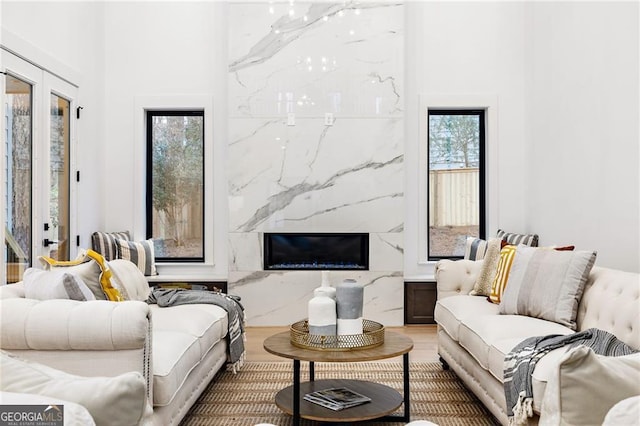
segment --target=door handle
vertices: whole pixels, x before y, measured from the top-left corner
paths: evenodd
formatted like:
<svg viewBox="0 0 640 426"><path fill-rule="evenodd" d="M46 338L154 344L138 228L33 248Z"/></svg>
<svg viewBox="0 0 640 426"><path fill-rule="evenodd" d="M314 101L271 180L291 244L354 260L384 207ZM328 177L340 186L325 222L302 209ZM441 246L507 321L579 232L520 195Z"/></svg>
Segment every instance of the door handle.
<svg viewBox="0 0 640 426"><path fill-rule="evenodd" d="M46 237L43 241L44 248L45 247L49 247L47 246L57 244L60 242L56 241L50 240L47 238Z"/></svg>

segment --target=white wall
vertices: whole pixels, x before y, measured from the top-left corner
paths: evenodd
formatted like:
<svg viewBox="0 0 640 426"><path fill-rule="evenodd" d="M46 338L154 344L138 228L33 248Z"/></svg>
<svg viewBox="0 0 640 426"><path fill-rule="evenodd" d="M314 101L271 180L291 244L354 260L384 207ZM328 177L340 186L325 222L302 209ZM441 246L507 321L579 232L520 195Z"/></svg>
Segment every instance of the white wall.
<svg viewBox="0 0 640 426"><path fill-rule="evenodd" d="M528 7L527 72L527 105L526 162L528 166L526 194L526 222L531 230L540 234L540 244L575 244L578 249L598 250L597 265L635 271L640 271L640 227L639 96L639 7L637 2L615 3L611 2L557 3L536 2Z"/></svg>
<svg viewBox="0 0 640 426"><path fill-rule="evenodd" d="M639 271L639 209L638 4L634 2L408 2L406 34L406 174L405 274L420 274L415 241L417 214L415 190L417 178L410 165L418 157L418 94L489 94L498 97L499 184L497 193L499 226L514 232L538 232L542 244L575 243L579 249L597 249L599 265ZM79 184L79 222L83 239L94 229L131 228L135 213L143 207L143 200L135 199L133 181L141 166L133 161L135 148L133 111L136 96L167 94L210 94L214 95L216 140L226 140L226 93L227 69L225 5L215 2L106 2L2 2L2 26L76 71L81 77L80 103L84 106L78 153L83 175L95 177ZM216 250L217 264L226 266L225 247ZM226 213L226 191L215 198ZM224 164L215 171L222 174L216 182L224 181ZM226 226L226 218L216 217L217 226ZM145 231L133 229L140 238Z"/></svg>
<svg viewBox="0 0 640 426"><path fill-rule="evenodd" d="M77 207L78 227L82 247L90 247L90 233L103 226L105 204L101 196L105 164L103 159L104 149L104 81L102 4L91 2L25 2L3 1L1 21L3 31L8 31L13 36L2 40L3 44L9 44L12 49L65 78L80 87L78 102L83 107L82 118L77 124L78 144L76 154L82 178L77 187L79 203Z"/></svg>
<svg viewBox="0 0 640 426"><path fill-rule="evenodd" d="M419 264L418 243L418 166L420 137L418 129L420 125L419 95L443 98L474 98L483 97L497 99L497 134L488 135L489 150L497 150L497 164L486 164L490 168L497 167L497 176L488 182L490 190L487 196L498 210L489 213L497 217L497 225L510 232L527 232L532 230L525 218L525 195L522 190L526 177L522 170L524 163L525 88L523 79L525 62L523 25L525 4L518 2L409 2L406 7L407 14L406 57L406 136L405 160L406 166L406 200L407 220L405 224L405 277L421 277L432 274L433 264ZM487 233L495 233L497 229L488 229Z"/></svg>
<svg viewBox="0 0 640 426"><path fill-rule="evenodd" d="M215 270L208 264L206 273L225 277L227 268L226 247L227 218L226 187L224 164L226 132L226 89L227 75L225 5L217 2L110 2L105 5L105 25L106 55L105 59L106 143L107 184L103 192L107 202L105 230L130 229L137 240L145 237L144 220L144 140L135 130L135 114L143 114L135 109L136 99L143 97L194 95L211 97L214 101L213 141L220 142L204 149L214 149L214 172L208 174L209 183L214 185L214 209L205 213L216 222L214 231L216 245L213 249ZM193 273L196 268L191 267L188 272Z"/></svg>

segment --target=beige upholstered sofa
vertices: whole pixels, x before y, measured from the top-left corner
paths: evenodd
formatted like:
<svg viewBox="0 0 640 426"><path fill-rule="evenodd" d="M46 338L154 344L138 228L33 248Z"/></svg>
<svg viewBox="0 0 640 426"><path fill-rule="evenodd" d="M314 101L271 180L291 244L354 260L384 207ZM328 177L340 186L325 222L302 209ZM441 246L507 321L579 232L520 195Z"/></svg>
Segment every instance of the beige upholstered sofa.
<svg viewBox="0 0 640 426"><path fill-rule="evenodd" d="M133 263L125 260L114 260L108 263L114 278L125 288L131 300L120 302L103 301L47 300L25 299L23 282L0 287L0 348L22 358L79 376L115 376L134 371L142 374L147 384L147 407L139 424L158 425L177 425L217 372L225 365L227 358L227 330L228 316L225 310L215 305L201 304L161 307L144 303L149 293L149 284Z"/></svg>
<svg viewBox="0 0 640 426"><path fill-rule="evenodd" d="M435 310L435 319L438 325L438 352L446 368L450 367L478 397L501 424L508 424L503 378L504 358L516 345L526 338L539 335L558 334L566 335L574 332L569 328L554 322L520 315L500 315L498 305L486 301L486 296L472 296L467 294L473 289L483 261L461 260L457 261L443 260L437 264L436 273L438 300ZM582 297L579 303L577 318L577 331L596 327L608 331L633 348L640 348L640 274L595 267L591 271ZM540 417L541 410L549 380L557 375L561 359L566 358L567 348L560 348L544 356L538 363L533 374L534 416L531 421L545 423L544 415ZM628 356L632 365L631 376L623 379L631 382L631 392L640 394L640 360L638 354ZM587 394L580 403L582 412L597 411L596 407L605 397ZM601 412L589 414L590 424L601 424L606 411L617 401L612 401L599 408ZM598 377L588 377L585 382L598 383ZM605 383L598 385L606 392ZM584 389L573 389L577 391L590 392ZM610 378L603 381L611 385ZM569 424L565 421L555 424Z"/></svg>

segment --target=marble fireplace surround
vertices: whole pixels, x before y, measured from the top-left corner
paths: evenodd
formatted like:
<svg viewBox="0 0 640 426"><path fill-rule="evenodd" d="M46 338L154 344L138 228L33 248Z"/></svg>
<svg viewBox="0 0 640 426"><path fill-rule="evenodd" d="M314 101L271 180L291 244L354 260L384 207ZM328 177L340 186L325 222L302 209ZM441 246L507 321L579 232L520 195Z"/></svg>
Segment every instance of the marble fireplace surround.
<svg viewBox="0 0 640 426"><path fill-rule="evenodd" d="M348 277L364 283L364 316L387 325L400 325L404 322L403 241L404 217L404 6L398 2L374 2L308 3L296 1L279 3L229 3L228 147L229 219L229 291L242 297L248 325L288 325L307 316L307 304L322 279L320 270L302 271L263 270L263 240L265 232L369 233L369 270L329 271L332 286Z"/></svg>

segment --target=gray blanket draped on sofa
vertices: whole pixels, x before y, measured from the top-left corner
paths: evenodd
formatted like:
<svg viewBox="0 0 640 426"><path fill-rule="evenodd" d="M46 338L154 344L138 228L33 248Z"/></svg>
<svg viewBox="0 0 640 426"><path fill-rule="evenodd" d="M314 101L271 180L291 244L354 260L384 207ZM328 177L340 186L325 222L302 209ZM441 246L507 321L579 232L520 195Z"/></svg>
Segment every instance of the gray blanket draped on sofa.
<svg viewBox="0 0 640 426"><path fill-rule="evenodd" d="M239 303L240 298L222 293L202 290L188 290L180 288L153 288L146 302L149 304L156 304L161 307L165 307L188 304L213 304L219 306L227 311L229 317L227 338L228 344L228 357L230 366L235 373L238 368L241 367L245 357L244 336L244 311L243 306Z"/></svg>
<svg viewBox="0 0 640 426"><path fill-rule="evenodd" d="M532 374L538 361L545 355L555 349L565 346L569 348L581 345L590 347L596 354L610 356L621 356L639 352L621 341L612 334L600 329L591 328L580 332L568 335L557 335L537 336L526 339L519 344L505 357L504 366L504 388L510 425L526 424L527 418L533 416L533 399Z"/></svg>

